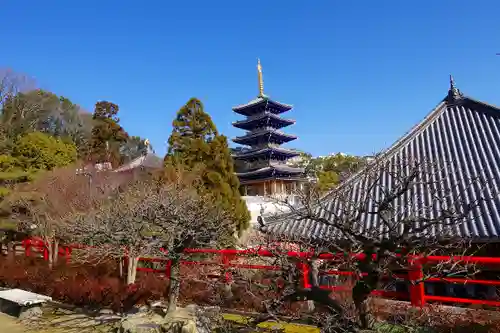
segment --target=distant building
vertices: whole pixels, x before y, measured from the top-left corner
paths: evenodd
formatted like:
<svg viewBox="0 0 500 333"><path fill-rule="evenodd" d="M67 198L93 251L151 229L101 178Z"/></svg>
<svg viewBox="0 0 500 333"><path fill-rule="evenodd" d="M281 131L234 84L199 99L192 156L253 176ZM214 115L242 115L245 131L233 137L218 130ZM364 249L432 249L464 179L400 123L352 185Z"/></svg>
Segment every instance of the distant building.
<svg viewBox="0 0 500 333"><path fill-rule="evenodd" d="M147 151L140 156L114 169L113 168L111 162L105 162L92 164L88 164L83 167L76 170L76 174L87 175L93 173L100 172L129 173L140 170L143 171L152 171L163 168L163 159L157 156L154 152L149 149L149 142L150 141L146 140Z"/></svg>
<svg viewBox="0 0 500 333"><path fill-rule="evenodd" d="M279 115L292 109L291 105L281 103L273 100L264 94L263 87L262 69L259 61L258 66L259 94L257 98L246 104L233 107L233 111L247 118L243 120L233 122L233 126L247 131L244 135L234 138L233 142L249 147L233 150L236 169L242 188L243 195L248 196L260 195L261 196L290 194L296 189L301 186L305 180L304 175L304 169L287 166L287 160L299 156L299 152L279 146L282 144L295 140L296 136L284 133L281 129L293 124L294 120L283 118Z"/></svg>

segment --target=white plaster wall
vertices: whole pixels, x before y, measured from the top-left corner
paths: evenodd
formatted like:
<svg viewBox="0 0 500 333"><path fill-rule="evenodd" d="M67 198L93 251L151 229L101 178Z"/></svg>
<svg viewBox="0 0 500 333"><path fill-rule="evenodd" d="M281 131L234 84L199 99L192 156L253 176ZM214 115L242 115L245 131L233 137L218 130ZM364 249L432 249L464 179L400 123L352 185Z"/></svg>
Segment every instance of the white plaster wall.
<svg viewBox="0 0 500 333"><path fill-rule="evenodd" d="M289 207L285 205L280 205L274 200L267 198L259 196L242 196L246 203L251 215L251 224L254 225L257 223L257 218L261 213L261 209L263 208L263 215L270 215L284 213L289 211Z"/></svg>

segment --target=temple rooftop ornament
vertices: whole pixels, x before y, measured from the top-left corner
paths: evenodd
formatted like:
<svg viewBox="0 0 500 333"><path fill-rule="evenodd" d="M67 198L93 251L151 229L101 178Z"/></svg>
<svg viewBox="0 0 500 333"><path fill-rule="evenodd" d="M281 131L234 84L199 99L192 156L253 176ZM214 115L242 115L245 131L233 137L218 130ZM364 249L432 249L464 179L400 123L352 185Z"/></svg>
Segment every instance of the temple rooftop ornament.
<svg viewBox="0 0 500 333"><path fill-rule="evenodd" d="M259 93L258 97L265 97L264 90L264 86L262 69L261 62L260 64L260 59L258 59L257 69L258 73L258 81Z"/></svg>
<svg viewBox="0 0 500 333"><path fill-rule="evenodd" d="M457 102L458 101L463 98L463 94L460 91L456 86L452 75L450 74L449 78L450 82L450 87L448 92L447 101L451 103Z"/></svg>

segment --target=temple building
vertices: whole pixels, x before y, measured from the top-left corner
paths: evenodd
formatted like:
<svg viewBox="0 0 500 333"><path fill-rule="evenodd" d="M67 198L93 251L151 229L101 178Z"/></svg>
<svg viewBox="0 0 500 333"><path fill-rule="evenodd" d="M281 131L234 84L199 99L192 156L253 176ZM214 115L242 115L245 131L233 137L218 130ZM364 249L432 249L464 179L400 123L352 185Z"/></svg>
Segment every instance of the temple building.
<svg viewBox="0 0 500 333"><path fill-rule="evenodd" d="M439 238L443 236L464 239L476 243L495 243L500 245L500 173L500 108L464 95L458 90L451 76L449 91L437 106L419 123L387 149L379 154L373 163L380 165L380 170L369 165L342 183L319 202L317 214L326 219L335 218L339 206L346 205L345 198L350 198L349 207L357 204L362 205L364 210L376 213L363 214L353 227L366 233L375 232L379 235L383 235L387 228L387 221L382 221L377 212L378 208L377 204L388 192L398 184L396 177L402 177L409 167L403 163L425 162L427 167L421 176L433 179L427 181L415 182L404 197L398 197L394 204L400 211L391 223L400 223L399 232L404 231L403 224L408 215L432 219L447 212L446 207L473 207L467 218L453 226L446 225L446 220L431 225L419 237ZM263 216L265 232L290 238L302 238L333 241L340 236L337 229L308 218L302 219L294 214ZM372 179L377 179L376 183L367 182L367 174L375 172Z"/></svg>
<svg viewBox="0 0 500 333"><path fill-rule="evenodd" d="M271 99L264 94L262 67L259 60L257 64L259 93L257 98L246 104L231 108L234 112L246 117L246 119L233 122L233 126L246 131L244 135L233 138L233 142L247 147L232 150L236 166L236 171L242 186L242 194L246 196L270 196L291 194L295 190L304 185L303 169L291 167L286 164L287 160L300 154L296 151L281 147L282 144L294 141L296 137L280 130L295 123L292 119L282 118L280 115L292 109L292 105L284 104Z"/></svg>

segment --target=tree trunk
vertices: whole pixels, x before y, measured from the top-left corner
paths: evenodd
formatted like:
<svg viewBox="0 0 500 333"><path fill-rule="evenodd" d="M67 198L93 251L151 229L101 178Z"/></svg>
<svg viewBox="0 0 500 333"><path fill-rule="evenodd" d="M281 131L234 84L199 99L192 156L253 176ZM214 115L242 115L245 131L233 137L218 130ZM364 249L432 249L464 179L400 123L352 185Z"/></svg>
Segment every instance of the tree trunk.
<svg viewBox="0 0 500 333"><path fill-rule="evenodd" d="M124 275L124 258L122 257L120 257L118 261L119 261L119 276L122 281L123 281Z"/></svg>
<svg viewBox="0 0 500 333"><path fill-rule="evenodd" d="M133 266L131 274L131 278L130 279L131 283L135 283L136 281L137 271L139 259L139 257L134 257L133 260Z"/></svg>
<svg viewBox="0 0 500 333"><path fill-rule="evenodd" d="M311 260L310 262L310 266L309 277L312 288L318 288L318 290L320 285L319 282L319 262L316 258L316 260ZM306 302L307 312L312 313L315 309L315 305L313 300L309 300L307 301Z"/></svg>
<svg viewBox="0 0 500 333"><path fill-rule="evenodd" d="M372 279L374 278L370 275L357 282L352 291L352 295L354 304L356 308L357 313L361 328L364 329L368 329L372 327L373 323L372 316L369 307L369 297L372 291L376 289L376 285Z"/></svg>
<svg viewBox="0 0 500 333"><path fill-rule="evenodd" d="M127 285L130 285L135 283L136 277L137 269L139 258L140 257L130 257L129 255L128 259L127 274Z"/></svg>
<svg viewBox="0 0 500 333"><path fill-rule="evenodd" d="M14 241L8 241L7 244L7 256L8 260L14 260L15 256L15 245Z"/></svg>
<svg viewBox="0 0 500 333"><path fill-rule="evenodd" d="M316 258L316 260L311 260L310 263L310 272L309 276L311 285L315 287L319 287L319 262Z"/></svg>
<svg viewBox="0 0 500 333"><path fill-rule="evenodd" d="M59 241L56 239L55 238L53 243L52 258L52 264L55 265L57 264L59 256Z"/></svg>
<svg viewBox="0 0 500 333"><path fill-rule="evenodd" d="M53 259L54 261L53 248L53 244L49 241L47 242L46 243L47 256L48 264L49 268L52 269L54 264Z"/></svg>
<svg viewBox="0 0 500 333"><path fill-rule="evenodd" d="M368 300L366 299L362 301L356 301L355 304L356 310L358 314L358 317L360 322L361 328L366 329L370 329L371 325L369 317L368 305L367 304Z"/></svg>
<svg viewBox="0 0 500 333"><path fill-rule="evenodd" d="M167 312L169 313L175 311L180 290L180 259L172 259L171 263L172 261L170 272L170 281L168 293L169 299L168 308Z"/></svg>

